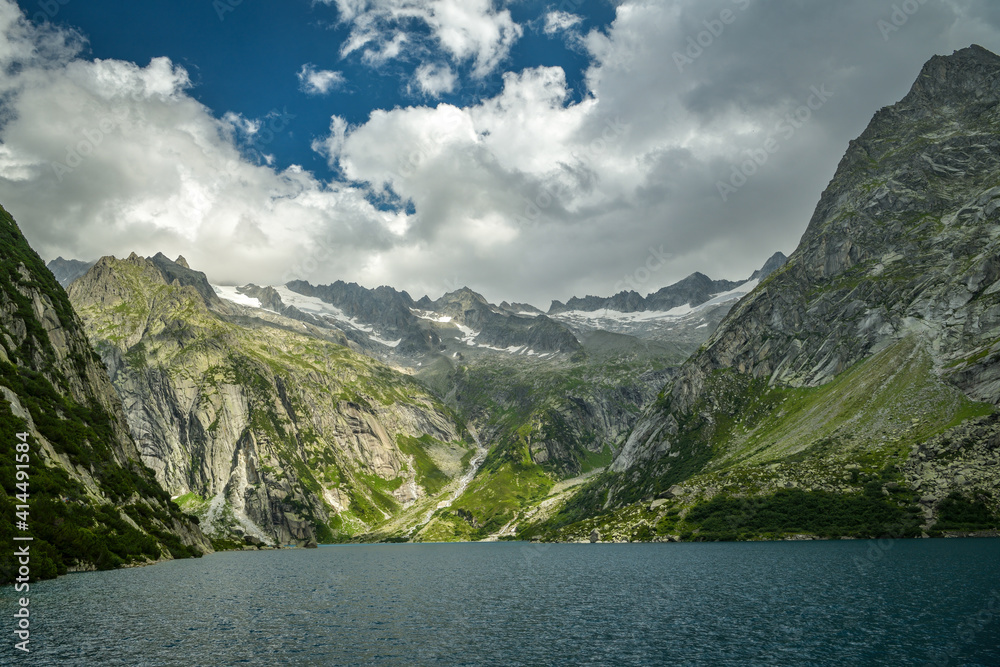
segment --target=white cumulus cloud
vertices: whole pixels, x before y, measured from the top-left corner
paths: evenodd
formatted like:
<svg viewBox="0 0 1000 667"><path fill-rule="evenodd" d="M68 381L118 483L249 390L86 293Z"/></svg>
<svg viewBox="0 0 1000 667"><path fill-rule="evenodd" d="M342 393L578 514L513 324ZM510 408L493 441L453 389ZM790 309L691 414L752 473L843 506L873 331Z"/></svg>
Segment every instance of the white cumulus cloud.
<svg viewBox="0 0 1000 667"><path fill-rule="evenodd" d="M439 97L443 94L454 92L457 82L457 76L449 66L440 64L427 63L418 67L414 74L414 80L420 92L431 97Z"/></svg>
<svg viewBox="0 0 1000 667"><path fill-rule="evenodd" d="M341 49L342 57L361 50L366 61L376 64L400 57L409 50L419 55L422 41L416 37L420 31L430 30L434 47L442 51L456 63L471 61L473 76L482 77L494 71L508 56L512 45L522 36L523 28L513 21L509 10L495 8L493 0L318 0L324 3L336 5L342 21L351 24L352 33Z"/></svg>
<svg viewBox="0 0 1000 667"><path fill-rule="evenodd" d="M280 110L256 120L229 113L219 118L191 96L188 72L165 58L157 58L144 67L118 60L82 60L74 49L39 49L39 43L58 44L51 28L37 29L13 11L9 0L0 2L0 64L9 74L3 80L8 111L0 131L0 201L15 216L32 245L43 255L94 259L106 254L182 254L217 281L245 283L251 281L277 283L300 277L329 281L345 275L360 278L378 253L391 246L403 214L375 209L363 190L337 183L323 183L297 166L278 171L245 158L238 139L251 137L258 150L295 122Z"/></svg>
<svg viewBox="0 0 1000 667"><path fill-rule="evenodd" d="M568 12L558 10L547 13L545 17L544 33L548 35L553 35L573 28L582 23L582 17Z"/></svg>
<svg viewBox="0 0 1000 667"><path fill-rule="evenodd" d="M324 95L338 88L344 84L345 78L341 72L326 70L317 70L314 64L306 63L297 74L300 84L300 89L307 94L316 95Z"/></svg>

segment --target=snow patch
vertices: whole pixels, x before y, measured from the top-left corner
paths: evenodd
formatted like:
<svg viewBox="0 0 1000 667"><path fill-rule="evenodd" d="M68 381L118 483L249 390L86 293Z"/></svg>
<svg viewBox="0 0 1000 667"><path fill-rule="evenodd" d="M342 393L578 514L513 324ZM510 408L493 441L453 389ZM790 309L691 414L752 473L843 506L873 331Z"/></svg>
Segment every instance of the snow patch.
<svg viewBox="0 0 1000 667"><path fill-rule="evenodd" d="M453 321L453 325L463 334L461 341L470 346L475 346L476 344L474 339L478 336L478 332L476 332L470 328Z"/></svg>
<svg viewBox="0 0 1000 667"><path fill-rule="evenodd" d="M302 295L283 286L274 288L286 305L292 306L305 313L313 316L332 320L339 324L345 324L356 330L366 334L370 340L390 348L395 348L402 342L402 338L392 341L381 338L375 332L373 327L347 315L343 310L316 297Z"/></svg>
<svg viewBox="0 0 1000 667"><path fill-rule="evenodd" d="M452 321L452 317L448 316L440 316L436 313L432 311L425 311L417 309L411 309L411 313L415 315L417 318L439 323L449 323Z"/></svg>
<svg viewBox="0 0 1000 667"><path fill-rule="evenodd" d="M369 338L374 341L388 347L392 348L396 348L402 342L402 338L395 341L390 341L384 340L373 334L369 334Z"/></svg>
<svg viewBox="0 0 1000 667"><path fill-rule="evenodd" d="M698 307L700 309L706 308L739 299L753 291L760 283L759 279L754 279L726 292L720 293L715 295L708 301Z"/></svg>
<svg viewBox="0 0 1000 667"><path fill-rule="evenodd" d="M261 303L258 299L247 296L238 292L239 287L233 286L223 286L211 285L214 291L222 299L241 305L259 309L261 308Z"/></svg>
<svg viewBox="0 0 1000 667"><path fill-rule="evenodd" d="M310 297L296 293L284 286L274 288L287 306L292 306L305 313L315 316L329 318L348 325L355 329L369 334L373 332L372 328L351 317L347 316L340 308L327 303L316 297Z"/></svg>

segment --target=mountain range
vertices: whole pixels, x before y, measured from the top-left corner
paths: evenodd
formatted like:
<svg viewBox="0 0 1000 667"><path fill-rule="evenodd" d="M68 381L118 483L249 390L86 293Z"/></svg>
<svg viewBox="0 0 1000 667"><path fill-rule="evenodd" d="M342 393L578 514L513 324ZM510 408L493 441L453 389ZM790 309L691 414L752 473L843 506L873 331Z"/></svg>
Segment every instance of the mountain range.
<svg viewBox="0 0 1000 667"><path fill-rule="evenodd" d="M132 256L122 260L108 256L93 264L57 259L50 266L67 284L71 299L109 372L147 465L185 510L197 515L205 532L220 546L248 540L268 544L345 539L403 521L414 532L413 518L451 493L470 463L476 426L494 444L486 465L496 467L496 485L507 473L495 458L527 437L526 474L543 488L607 464L644 405L654 398L671 366L683 360L711 331L706 312L718 320L754 282L712 282L698 274L665 291L680 308L641 321L645 326L668 317L685 333L658 341L568 324L522 304L496 306L466 287L431 301L383 286L373 290L341 282L318 287L299 281L283 286L214 286L182 258ZM480 538L509 523L521 506L519 502L478 525ZM348 383L329 378L336 366L338 376L351 367ZM447 539L466 532L457 524L445 530ZM489 482L489 494L505 493Z"/></svg>
<svg viewBox="0 0 1000 667"><path fill-rule="evenodd" d="M878 112L842 160L792 256L777 253L744 281L713 280L699 273L643 297L635 292L554 302L546 313L528 304L492 303L466 287L433 300L383 286L371 290L352 283L216 286L181 257L104 257L94 264L56 259L46 272L10 220L4 241L17 251L6 261L3 384L12 420L39 423L42 415L98 404L111 420L87 467L74 457L72 445L37 427L31 433L54 443L46 460L91 492L84 505L105 508L88 530L110 530L116 510L158 546L154 557L252 545L376 540L417 541L492 539L591 540L686 540L994 534L1000 526L1000 216L1000 57L976 46L927 62L906 98ZM117 469L129 470L130 498L101 487ZM31 391L71 407L28 406ZM40 372L52 391L24 384Z"/></svg>

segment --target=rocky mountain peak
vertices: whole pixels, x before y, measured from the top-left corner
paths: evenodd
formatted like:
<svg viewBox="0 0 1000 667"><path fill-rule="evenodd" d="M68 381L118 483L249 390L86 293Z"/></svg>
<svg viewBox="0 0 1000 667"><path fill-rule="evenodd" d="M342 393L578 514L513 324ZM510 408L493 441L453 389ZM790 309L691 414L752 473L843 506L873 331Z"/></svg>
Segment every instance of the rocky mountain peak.
<svg viewBox="0 0 1000 667"><path fill-rule="evenodd" d="M478 303L484 305L489 305L489 302L481 295L468 287L462 287L462 288L446 294L435 302L439 304L452 303L456 303L460 302L469 304L474 303Z"/></svg>
<svg viewBox="0 0 1000 667"><path fill-rule="evenodd" d="M989 98L995 108L1000 80L1000 58L977 46L928 62L910 94L899 103L878 112L859 139L852 142L785 269L736 305L699 353L690 359L666 394L670 412L649 423L677 430L677 424L698 405L724 405L724 397L711 384L718 370L773 385L816 387L830 382L850 368L902 340L916 339L925 348L938 375L975 400L1000 404L1000 342L995 335L1000 328L1000 188L996 187L1000 166L1000 114L982 103ZM634 439L633 444L652 452L667 439L663 435ZM633 462L626 453L615 465L622 471Z"/></svg>
<svg viewBox="0 0 1000 667"><path fill-rule="evenodd" d="M47 267L53 274L61 285L65 288L74 281L85 274L95 264L92 262L85 262L77 260L67 260L60 256L48 263Z"/></svg>
<svg viewBox="0 0 1000 667"><path fill-rule="evenodd" d="M120 298L120 287L117 278L129 267L133 279L147 287L158 284L164 285L188 286L198 293L208 306L217 306L221 303L219 299L204 273L192 270L176 263L160 253L150 258L143 258L133 251L127 258L120 260L113 256L105 256L98 260L79 280L87 283L83 291L93 297L104 294L116 298Z"/></svg>
<svg viewBox="0 0 1000 667"><path fill-rule="evenodd" d="M181 264L171 260L162 253L158 253L148 260L161 272L168 284L173 284L193 287L202 297L208 305L219 305L220 300L203 272L191 270L185 261ZM183 256L177 259L184 260Z"/></svg>
<svg viewBox="0 0 1000 667"><path fill-rule="evenodd" d="M908 95L901 103L906 105L936 103L949 105L962 102L996 103L1000 98L1000 57L977 44L955 52L950 56L935 56L926 63Z"/></svg>
<svg viewBox="0 0 1000 667"><path fill-rule="evenodd" d="M769 258L762 268L754 272L751 277L751 280L758 280L762 281L778 270L785 266L789 258L781 252L777 252Z"/></svg>

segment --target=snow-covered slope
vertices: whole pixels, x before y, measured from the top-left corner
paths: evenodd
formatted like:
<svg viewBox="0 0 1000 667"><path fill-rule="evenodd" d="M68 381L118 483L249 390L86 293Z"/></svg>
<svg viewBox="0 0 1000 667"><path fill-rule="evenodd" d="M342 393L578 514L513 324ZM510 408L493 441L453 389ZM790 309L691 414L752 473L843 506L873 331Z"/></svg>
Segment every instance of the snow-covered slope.
<svg viewBox="0 0 1000 667"><path fill-rule="evenodd" d="M262 307L260 300L255 298L250 297L239 292L237 287L233 286L225 286L211 285L218 296L223 299L240 305L258 309Z"/></svg>
<svg viewBox="0 0 1000 667"><path fill-rule="evenodd" d="M562 322L575 331L582 332L601 330L649 339L662 339L679 330L700 331L699 335L706 339L731 306L759 286L759 280L753 279L729 291L713 295L707 302L694 306L687 304L665 311L649 311L625 313L612 310L586 311L574 310L551 315L552 319Z"/></svg>

